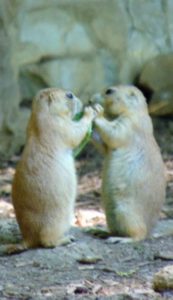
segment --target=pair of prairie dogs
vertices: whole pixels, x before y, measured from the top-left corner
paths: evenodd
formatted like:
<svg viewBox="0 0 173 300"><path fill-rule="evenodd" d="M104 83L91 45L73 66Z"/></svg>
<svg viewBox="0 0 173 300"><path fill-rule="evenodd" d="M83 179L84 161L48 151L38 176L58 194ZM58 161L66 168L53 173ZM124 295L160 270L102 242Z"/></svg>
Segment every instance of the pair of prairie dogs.
<svg viewBox="0 0 173 300"><path fill-rule="evenodd" d="M82 110L81 102L74 94L54 88L42 90L38 93L33 102L32 111L27 130L27 141L21 159L17 167L12 189L12 197L16 215L23 237L23 244L17 247L23 249L39 247L54 247L67 242L65 234L69 229L73 217L77 186L76 174L72 150L79 145L85 136L93 121L95 130L99 136L99 142L95 141L96 146L101 147L104 153L102 195L103 206L105 210L108 227L112 235L131 237L137 240L143 239L150 233L151 229L158 217L165 197L165 187L164 166L159 149L154 138L151 120L148 114L145 98L139 90L132 86L119 86L109 88L104 94L103 107L97 104L94 109L90 107L85 107L83 117L77 122L73 120L75 114Z"/></svg>

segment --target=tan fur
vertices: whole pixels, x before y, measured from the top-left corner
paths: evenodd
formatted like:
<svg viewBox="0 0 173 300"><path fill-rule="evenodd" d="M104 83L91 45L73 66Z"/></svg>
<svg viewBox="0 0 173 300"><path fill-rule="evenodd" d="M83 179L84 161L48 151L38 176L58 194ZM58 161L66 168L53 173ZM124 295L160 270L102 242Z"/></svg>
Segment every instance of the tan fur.
<svg viewBox="0 0 173 300"><path fill-rule="evenodd" d="M17 167L12 188L12 197L16 215L24 240L23 248L46 247L54 247L63 243L66 241L65 234L69 229L73 216L77 185L77 180L72 150L79 145L85 136L92 121L94 116L93 108L85 108L83 119L77 122L72 120L75 114L80 111L82 106L80 101L73 94L73 99L68 99L65 91L54 88L49 89L41 90L37 95L33 102L32 111L27 130L27 141L20 161ZM19 252L21 246L18 246Z"/></svg>
<svg viewBox="0 0 173 300"><path fill-rule="evenodd" d="M103 116L103 109L100 105L96 105L96 110L98 115L95 121L95 127L103 142L105 149L105 156L103 170L102 199L110 232L114 235L130 237L137 240L143 239L148 236L159 215L165 196L165 179L164 164L157 144L153 135L153 129L151 120L149 116L145 99L142 93L136 88L132 86L119 86L110 88L112 92L105 94L104 106L105 112L109 120Z"/></svg>

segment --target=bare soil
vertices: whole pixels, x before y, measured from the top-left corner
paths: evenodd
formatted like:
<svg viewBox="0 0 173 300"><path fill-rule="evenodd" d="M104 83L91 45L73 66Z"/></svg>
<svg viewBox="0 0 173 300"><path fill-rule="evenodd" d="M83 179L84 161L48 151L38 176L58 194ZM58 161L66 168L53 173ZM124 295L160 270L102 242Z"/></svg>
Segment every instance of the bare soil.
<svg viewBox="0 0 173 300"><path fill-rule="evenodd" d="M163 267L173 263L173 186L173 175L172 130L172 120L168 119L164 119L159 122L155 121L156 132L156 136L161 147L167 171L168 184L167 193L167 200L162 212L159 223L155 231L155 235L159 233L157 238L153 237L145 241L129 243L110 243L108 239L100 239L89 233L85 230L94 226L99 226L104 229L106 225L105 217L100 204L101 170L102 158L88 145L82 156L77 160L76 165L79 176L78 198L76 204L76 215L73 226L70 233L73 237L73 241L70 244L52 249L41 249L31 250L18 254L10 256L6 255L0 255L0 299L24 300L61 299L67 300L76 299L95 299L99 300L104 299L126 300L155 299L173 299L173 291L165 291L161 293L153 290L153 275ZM12 241L15 242L21 239L20 233L15 220L13 208L11 204L11 185L16 163L20 157L16 156L9 161L1 163L0 176L0 241L2 245L7 244Z"/></svg>

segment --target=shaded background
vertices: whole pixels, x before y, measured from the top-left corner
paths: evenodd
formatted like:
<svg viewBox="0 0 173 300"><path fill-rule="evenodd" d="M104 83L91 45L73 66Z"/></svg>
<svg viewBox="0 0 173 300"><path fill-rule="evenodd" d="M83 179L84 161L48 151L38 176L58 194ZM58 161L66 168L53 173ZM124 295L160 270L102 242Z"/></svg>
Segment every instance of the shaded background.
<svg viewBox="0 0 173 300"><path fill-rule="evenodd" d="M101 90L107 86L119 83L134 83L142 89L148 98L151 113L155 115L172 115L173 109L173 0L55 0L0 0L0 154L1 160L9 158L13 154L19 152L21 147L24 143L26 125L30 111L31 99L40 88L57 86L74 91L84 101L88 100L91 95Z"/></svg>

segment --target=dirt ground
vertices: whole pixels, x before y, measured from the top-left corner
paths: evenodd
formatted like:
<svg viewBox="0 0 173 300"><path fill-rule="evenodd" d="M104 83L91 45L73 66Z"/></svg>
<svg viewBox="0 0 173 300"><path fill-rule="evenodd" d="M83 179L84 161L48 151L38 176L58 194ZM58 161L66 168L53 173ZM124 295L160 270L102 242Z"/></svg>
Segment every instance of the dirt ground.
<svg viewBox="0 0 173 300"><path fill-rule="evenodd" d="M93 299L97 300L108 299L122 300L159 299L173 299L173 292L169 291L165 291L161 293L154 291L153 286L153 277L155 273L165 266L173 264L173 175L173 120L169 119L161 119L158 127L158 120L154 120L156 136L161 147L164 160L167 167L167 177L168 181L167 194L167 200L152 238L141 242L128 243L118 243L112 244L109 239L96 238L86 230L94 226L106 227L105 217L100 204L101 171L102 159L89 145L76 163L79 180L78 197L76 205L76 215L73 226L70 233L73 237L73 241L70 244L52 249L43 249L31 250L18 254L10 256L4 255L0 255L0 299L23 300L62 299L66 300L77 299ZM19 158L18 156L14 156L9 162L1 162L0 175L0 239L1 245L20 240L20 233L14 217L14 212L11 203L11 184L16 164Z"/></svg>

